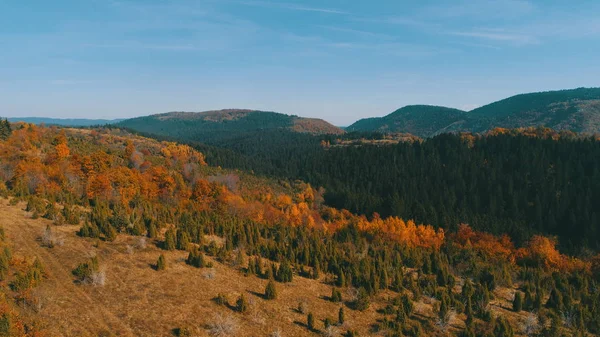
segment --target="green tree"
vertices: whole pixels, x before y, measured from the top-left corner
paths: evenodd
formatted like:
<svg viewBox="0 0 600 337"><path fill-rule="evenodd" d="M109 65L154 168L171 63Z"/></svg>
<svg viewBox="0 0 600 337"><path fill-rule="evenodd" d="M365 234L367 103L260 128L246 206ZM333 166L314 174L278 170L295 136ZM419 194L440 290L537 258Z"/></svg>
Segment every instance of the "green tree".
<svg viewBox="0 0 600 337"><path fill-rule="evenodd" d="M157 261L156 266L156 270L159 271L165 270L167 267L165 256L162 254L161 253Z"/></svg>
<svg viewBox="0 0 600 337"><path fill-rule="evenodd" d="M266 286L264 295L266 299L272 300L277 298L277 292L275 282L272 281L274 280L269 280Z"/></svg>
<svg viewBox="0 0 600 337"><path fill-rule="evenodd" d="M342 308L341 306L338 312L338 322L340 325L344 323L345 321L345 314L343 306Z"/></svg>
<svg viewBox="0 0 600 337"><path fill-rule="evenodd" d="M519 312L522 310L523 302L522 298L521 293L517 291L515 294L513 302L513 311L518 312Z"/></svg>

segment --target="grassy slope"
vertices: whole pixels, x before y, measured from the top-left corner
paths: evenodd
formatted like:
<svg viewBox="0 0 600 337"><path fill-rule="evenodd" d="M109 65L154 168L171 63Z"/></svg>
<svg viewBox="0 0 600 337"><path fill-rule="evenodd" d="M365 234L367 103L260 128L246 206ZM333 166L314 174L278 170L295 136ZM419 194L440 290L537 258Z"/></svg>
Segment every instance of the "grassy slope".
<svg viewBox="0 0 600 337"><path fill-rule="evenodd" d="M316 332L309 332L306 327L306 315L297 312L298 303L306 300L310 311L314 313L317 327L322 330L324 318L329 317L336 321L339 305L326 300L331 293L331 287L325 283L326 277L316 281L296 276L291 284L277 284L278 299L269 302L261 298L267 281L253 276L246 277L236 268L214 262L215 278L205 278L206 269L196 269L185 264L186 252L164 252L149 240L147 247L128 252L128 246L134 246L138 238L121 234L115 242L107 243L80 238L75 234L79 226L52 226L53 230L65 239L65 245L49 249L42 247L38 238L50 221L43 219L32 219L24 210L25 203L9 207L7 200L0 200L0 223L5 229L16 256L36 256L41 259L49 276L35 291L35 296L41 299L42 307L35 317L46 322L48 332L57 336L97 336L104 331L119 336L170 336L177 327L190 327L194 336L208 336L206 326L218 314L232 317L240 327L236 336L268 336L276 329L280 329L284 336L315 336ZM362 336L372 335L371 327L382 316L376 312L384 307L386 297L396 295L391 292L380 293L366 312L359 312L345 308L347 321L344 327L358 330ZM104 286L77 285L71 273L78 263L86 261L92 253L99 256L102 267L106 269L107 280ZM497 299L490 303L494 312L508 318L515 327L525 320L527 312L516 314L510 310L514 288L498 288L495 293ZM219 306L212 300L220 293L225 294L232 305L243 292L252 304L250 313L240 314L226 306ZM435 300L424 296L415 306L414 318L425 324L432 324L435 319L432 309ZM165 271L157 272L152 267L161 253L165 254L169 268ZM452 320L451 329L456 332L464 328L464 315L458 315Z"/></svg>

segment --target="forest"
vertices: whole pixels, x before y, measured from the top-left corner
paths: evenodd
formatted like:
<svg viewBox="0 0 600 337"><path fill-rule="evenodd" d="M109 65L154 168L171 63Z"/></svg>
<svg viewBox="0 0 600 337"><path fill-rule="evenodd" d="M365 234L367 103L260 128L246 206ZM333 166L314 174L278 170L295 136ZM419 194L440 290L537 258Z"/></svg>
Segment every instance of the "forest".
<svg viewBox="0 0 600 337"><path fill-rule="evenodd" d="M585 254L587 249L597 250L600 246L600 216L593 200L600 200L600 141L595 137L538 128L534 129L512 130L498 129L482 135L464 134L444 134L417 142L402 142L386 146L335 146L343 139L380 138L385 136L377 133L351 133L343 136L299 134L283 130L253 134L209 145L193 142L188 143L206 154L207 162L212 165L253 171L261 175L303 180L325 189L325 201L328 205L364 215L398 216L449 230L455 229L458 223L467 223L476 229L500 235L507 234L520 246L534 234L557 235L562 248L574 254Z"/></svg>
<svg viewBox="0 0 600 337"><path fill-rule="evenodd" d="M296 309L306 317L306 333L357 335L375 332L390 336L513 336L526 330L538 336L582 336L600 333L600 296L596 290L600 269L600 257L593 254L576 258L559 251L556 239L538 233L562 230L559 222L553 227L538 225L549 219L547 209L556 210L556 219L593 217L591 201L598 197L598 141L564 136L553 139L506 131L479 137L468 135L443 135L427 141L397 144L390 147L341 147L319 143L320 151L304 167L297 162L282 167L282 172L305 172L309 181L323 180L329 191L295 179L267 179L247 173L209 166L204 154L186 145L136 136L120 129L67 129L21 124L1 129L6 136L0 143L0 191L14 206L21 202L32 219L52 220L41 240L46 248L60 251L62 243L51 234L62 226L78 226L77 240L94 240L109 245L124 236L147 238L162 250L153 269L164 274L171 272L165 256L177 251L187 252L186 268L209 268L215 263L233 268L246 277L268 280L262 300L278 302L278 289L300 277L331 286L331 296L321 300L340 304L337 320L322 316L322 327L311 312ZM8 285L4 293L17 304L30 306L32 290L49 278L42 261L21 265L6 250L0 258L0 268ZM105 285L98 256L81 261L72 272L74 281L82 287ZM39 336L44 330L31 322L21 322L9 302L0 315L0 332L22 331L28 336ZM376 305L378 317L368 327L344 324L347 313L359 314ZM217 294L213 305L229 306L243 318L249 305L244 293L232 304L223 294ZM495 305L506 290L510 290L511 314ZM583 242L589 229L584 226L563 235ZM398 201L389 209L372 194ZM423 316L420 308L428 300L434 316ZM506 235L492 235L482 229L513 234L521 243ZM518 197L513 204L504 204L510 194ZM520 221L528 227L515 236ZM335 187L345 179L349 188ZM348 210L324 204L348 205ZM353 214L360 208L370 216ZM477 220L469 224L459 221L463 218ZM571 203L578 198L584 200L581 206ZM512 314L529 317L523 322ZM425 219L437 220L431 226ZM403 213L408 217L388 216ZM415 182L406 181L411 174ZM384 165L386 170L373 170Z"/></svg>

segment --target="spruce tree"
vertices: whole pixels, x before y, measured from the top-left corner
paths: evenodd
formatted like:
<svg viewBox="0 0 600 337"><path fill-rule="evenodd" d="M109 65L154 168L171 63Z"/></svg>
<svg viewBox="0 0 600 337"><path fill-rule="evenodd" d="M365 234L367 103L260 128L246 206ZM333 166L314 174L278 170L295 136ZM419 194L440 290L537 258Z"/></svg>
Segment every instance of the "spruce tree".
<svg viewBox="0 0 600 337"><path fill-rule="evenodd" d="M515 294L513 302L513 311L517 312L521 312L523 303L521 293L517 291Z"/></svg>
<svg viewBox="0 0 600 337"><path fill-rule="evenodd" d="M162 253L157 260L156 269L157 271L161 271L166 269L167 267L165 256Z"/></svg>
<svg viewBox="0 0 600 337"><path fill-rule="evenodd" d="M175 250L177 246L176 239L176 235L173 229L170 229L166 231L165 236L165 240L163 244L163 248L170 251Z"/></svg>
<svg viewBox="0 0 600 337"><path fill-rule="evenodd" d="M275 283L273 280L269 280L269 281L266 286L264 295L266 299L271 300L276 299L277 297L277 292Z"/></svg>

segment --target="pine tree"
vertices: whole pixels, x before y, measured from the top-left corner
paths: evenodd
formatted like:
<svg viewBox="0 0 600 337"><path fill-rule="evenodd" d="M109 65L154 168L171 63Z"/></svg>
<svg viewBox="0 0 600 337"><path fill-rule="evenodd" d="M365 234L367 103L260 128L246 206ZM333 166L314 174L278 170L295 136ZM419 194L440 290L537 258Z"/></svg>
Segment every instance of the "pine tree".
<svg viewBox="0 0 600 337"><path fill-rule="evenodd" d="M157 260L156 269L158 271L165 270L167 267L165 256L162 253Z"/></svg>
<svg viewBox="0 0 600 337"><path fill-rule="evenodd" d="M363 311L369 308L370 304L369 296L365 288L361 287L358 292L357 298L356 299L353 304L355 309L361 311Z"/></svg>
<svg viewBox="0 0 600 337"><path fill-rule="evenodd" d="M334 287L332 289L331 301L335 303L341 302L342 300L341 292L339 291Z"/></svg>
<svg viewBox="0 0 600 337"><path fill-rule="evenodd" d="M177 246L176 239L176 235L173 229L170 229L166 231L165 236L165 240L163 244L163 248L170 251L175 250Z"/></svg>
<svg viewBox="0 0 600 337"><path fill-rule="evenodd" d="M345 321L345 314L343 306L342 308L341 306L338 312L338 322L340 325L344 323Z"/></svg>
<svg viewBox="0 0 600 337"><path fill-rule="evenodd" d="M272 300L277 298L277 292L275 282L272 281L274 280L269 280L265 289L265 293L264 295L266 299L271 300Z"/></svg>
<svg viewBox="0 0 600 337"><path fill-rule="evenodd" d="M515 294L515 296L513 302L513 311L517 312L521 312L523 303L521 293L517 291Z"/></svg>

